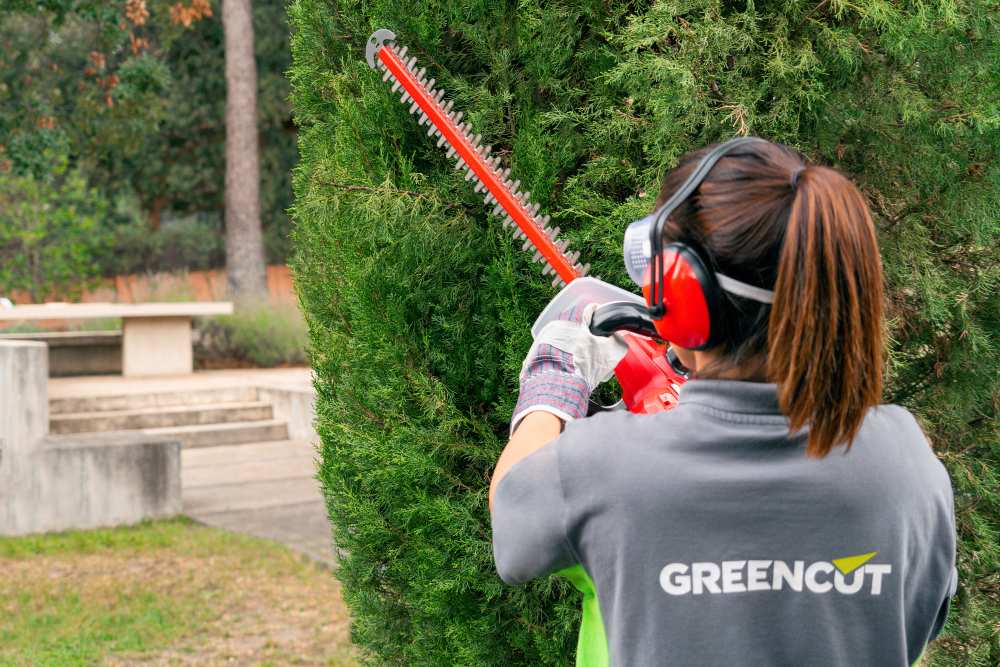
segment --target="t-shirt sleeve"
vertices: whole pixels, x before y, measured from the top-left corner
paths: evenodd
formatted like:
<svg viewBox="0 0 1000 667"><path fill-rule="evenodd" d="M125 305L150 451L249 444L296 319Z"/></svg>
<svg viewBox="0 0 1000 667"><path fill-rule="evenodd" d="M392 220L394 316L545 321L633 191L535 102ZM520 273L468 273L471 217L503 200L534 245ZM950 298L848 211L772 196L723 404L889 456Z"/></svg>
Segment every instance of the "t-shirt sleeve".
<svg viewBox="0 0 1000 667"><path fill-rule="evenodd" d="M934 454L929 440L913 414L899 406L892 406L899 411L903 432L910 429L914 440L925 444L927 449L914 453L915 459L925 464L924 484L935 496L935 515L937 520L933 522L937 527L933 534L929 547L932 553L928 577L921 585L921 590L926 589L925 595L935 596L932 601L937 610L930 632L929 641L936 639L941 632L947 619L951 601L957 591L959 580L955 561L956 555L957 535L954 508L954 497L950 478L944 466Z"/></svg>
<svg viewBox="0 0 1000 667"><path fill-rule="evenodd" d="M499 483L493 499L492 522L494 559L499 576L508 584L518 584L565 568L577 563L566 537L566 508L559 473L557 443L553 441L513 466Z"/></svg>
<svg viewBox="0 0 1000 667"><path fill-rule="evenodd" d="M958 581L958 574L956 568L952 568L950 582L948 586L948 593L941 605L931 631L930 641L934 640L940 635L948 616L951 601L957 591Z"/></svg>
<svg viewBox="0 0 1000 667"><path fill-rule="evenodd" d="M945 538L952 545L951 554L951 566L949 572L949 581L946 588L945 597L940 607L931 632L930 640L936 639L940 634L947 619L951 601L957 592L959 582L958 573L955 561L957 542L957 529L955 520L953 492L949 483L947 498L949 520L945 528L946 533Z"/></svg>

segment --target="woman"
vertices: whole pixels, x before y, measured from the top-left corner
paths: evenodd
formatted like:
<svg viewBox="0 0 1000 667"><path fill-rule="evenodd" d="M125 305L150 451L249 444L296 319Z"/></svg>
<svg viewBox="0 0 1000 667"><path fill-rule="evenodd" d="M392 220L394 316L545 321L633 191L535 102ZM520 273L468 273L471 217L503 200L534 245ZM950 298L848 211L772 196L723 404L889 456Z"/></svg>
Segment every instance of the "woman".
<svg viewBox="0 0 1000 667"><path fill-rule="evenodd" d="M883 359L882 270L873 223L859 189L836 170L806 163L796 151L757 139L726 148L699 185L666 219L664 241L689 246L725 286L712 322L712 345L699 351L672 346L691 374L673 410L647 416L615 411L584 418L595 378L609 375L620 355L597 355L604 367L580 372L572 358L595 360L574 343L537 340L525 362L510 440L496 466L490 490L495 561L501 578L514 584L581 564L595 584L611 659L614 665L912 665L940 630L957 584L952 490L948 477L911 414L899 406L880 405ZM661 207L716 146L688 155L664 180L656 209ZM584 316L579 339L589 336Z"/></svg>

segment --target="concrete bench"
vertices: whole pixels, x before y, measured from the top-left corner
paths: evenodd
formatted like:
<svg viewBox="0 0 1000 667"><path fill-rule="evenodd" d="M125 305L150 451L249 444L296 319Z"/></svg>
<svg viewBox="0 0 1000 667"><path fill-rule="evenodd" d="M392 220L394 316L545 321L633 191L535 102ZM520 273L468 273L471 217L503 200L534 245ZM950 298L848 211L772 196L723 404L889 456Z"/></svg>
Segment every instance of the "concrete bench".
<svg viewBox="0 0 1000 667"><path fill-rule="evenodd" d="M122 318L121 360L122 375L129 376L187 374L193 371L191 323L193 317L231 314L234 306L229 302L178 302L174 303L145 303L139 304L93 303L70 304L66 303L32 304L0 309L0 321L33 321ZM24 335L19 338L32 338Z"/></svg>

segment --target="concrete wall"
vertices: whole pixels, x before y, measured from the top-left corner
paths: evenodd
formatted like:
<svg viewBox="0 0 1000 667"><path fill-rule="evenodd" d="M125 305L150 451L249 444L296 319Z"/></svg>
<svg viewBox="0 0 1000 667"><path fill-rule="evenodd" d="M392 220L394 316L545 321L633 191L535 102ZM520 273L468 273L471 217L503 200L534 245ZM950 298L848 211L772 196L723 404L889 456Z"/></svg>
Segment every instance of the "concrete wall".
<svg viewBox="0 0 1000 667"><path fill-rule="evenodd" d="M36 447L45 438L48 429L47 368L47 348L45 343L17 341L0 341L0 534L8 534L23 522L30 502L38 496L38 480L34 468Z"/></svg>
<svg viewBox="0 0 1000 667"><path fill-rule="evenodd" d="M141 434L125 438L94 435L54 438L48 437L47 352L45 343L0 340L0 535L17 535L38 532L115 525L177 514L181 510L180 443L163 442Z"/></svg>
<svg viewBox="0 0 1000 667"><path fill-rule="evenodd" d="M141 274L132 274L103 279L97 287L85 290L71 299L66 295L50 294L43 301L70 301L82 303L134 303L183 300L198 301L215 301L224 300L226 295L226 273L224 269L203 271L182 271L177 273ZM266 270L268 294L271 301L277 303L296 303L290 269L284 265L269 265ZM3 294L19 305L32 303L33 299L27 292L14 290ZM69 320L53 319L34 323L43 328L63 328L71 325ZM12 326L14 322L0 321L0 330Z"/></svg>
<svg viewBox="0 0 1000 667"><path fill-rule="evenodd" d="M145 519L169 517L181 513L180 445L177 441L149 442L149 436L122 438L88 434L86 438L62 439L44 442L40 450L39 483L39 498L44 500L26 518L26 524L22 523L21 532L33 532L88 528L135 523Z"/></svg>
<svg viewBox="0 0 1000 667"><path fill-rule="evenodd" d="M42 342L48 344L48 355L49 373L51 377L60 377L99 374L120 374L122 370L122 331L94 331L92 332L39 332L15 334L0 333L0 340L21 340Z"/></svg>
<svg viewBox="0 0 1000 667"><path fill-rule="evenodd" d="M315 391L310 387L303 387L259 386L257 390L259 400L271 403L275 419L286 421L288 425L289 438L296 440L305 440L311 442L318 442L318 436L314 428L315 408Z"/></svg>

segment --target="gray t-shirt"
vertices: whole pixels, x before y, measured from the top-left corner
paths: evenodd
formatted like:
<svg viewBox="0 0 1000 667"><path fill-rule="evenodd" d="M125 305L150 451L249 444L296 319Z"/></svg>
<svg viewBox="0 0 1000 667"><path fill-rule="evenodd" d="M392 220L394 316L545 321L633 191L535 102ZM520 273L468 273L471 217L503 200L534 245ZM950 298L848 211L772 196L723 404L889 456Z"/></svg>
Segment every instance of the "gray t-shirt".
<svg viewBox="0 0 1000 667"><path fill-rule="evenodd" d="M805 457L805 434L789 436L787 420L779 411L774 384L693 379L683 386L678 407L652 416L610 412L567 424L561 437L515 465L498 485L493 506L493 543L497 570L506 583L520 583L580 563L595 583L613 665L733 666L737 665L910 666L940 630L957 583L951 481L909 411L891 404L870 410L849 452L841 446L821 461Z"/></svg>

